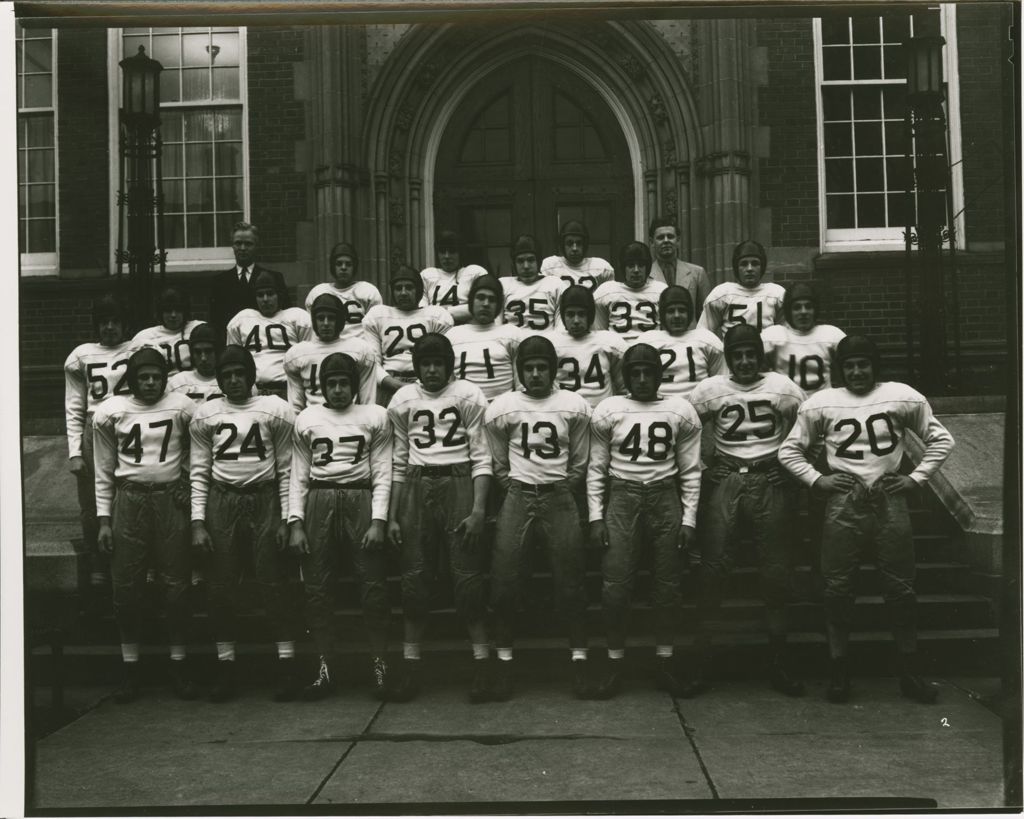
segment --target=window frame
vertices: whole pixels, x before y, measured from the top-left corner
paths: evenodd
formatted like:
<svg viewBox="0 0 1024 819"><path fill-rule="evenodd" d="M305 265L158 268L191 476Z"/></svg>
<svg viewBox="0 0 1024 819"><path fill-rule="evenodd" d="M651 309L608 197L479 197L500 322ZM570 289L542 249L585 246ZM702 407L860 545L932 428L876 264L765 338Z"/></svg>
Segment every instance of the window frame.
<svg viewBox="0 0 1024 819"><path fill-rule="evenodd" d="M905 249L904 227L828 229L827 217L823 107L822 100L823 70L822 19L816 16L813 21L814 64L819 220L819 248L821 253L891 251ZM954 219L956 242L961 249L966 245L963 185L957 36L955 4L944 3L939 5L940 31L945 40L943 69L946 92L945 106L948 136L948 157L951 168L950 183L954 209L957 215ZM875 84L886 85L885 80Z"/></svg>
<svg viewBox="0 0 1024 819"><path fill-rule="evenodd" d="M119 111L121 103L121 72L119 63L123 56L123 28L108 29L107 47L108 70L109 154L112 160L109 164L110 239L109 269L112 275L117 269L116 257L119 221L116 200L119 181ZM166 270L170 273L200 271L229 266L235 262L231 243L216 246L187 248L167 248ZM250 172L247 27L238 25L239 41L239 94L242 116L242 170L243 220L250 221ZM207 104L178 101L161 104L161 110L192 110L204 108L235 107L240 103L231 102L221 105L212 101ZM181 28L177 26L153 26L149 28Z"/></svg>
<svg viewBox="0 0 1024 819"><path fill-rule="evenodd" d="M29 277L56 276L59 271L60 237L59 139L58 104L58 30L51 27L50 31L51 49L51 103L50 107L16 108L16 127L20 130L22 123L21 114L35 114L49 112L53 118L54 188L54 251L19 253L19 275ZM18 222L21 220L20 196L21 190L21 179L16 170L18 201L16 207ZM21 65L16 65L15 70L15 82L21 83ZM19 39L15 32L15 42Z"/></svg>

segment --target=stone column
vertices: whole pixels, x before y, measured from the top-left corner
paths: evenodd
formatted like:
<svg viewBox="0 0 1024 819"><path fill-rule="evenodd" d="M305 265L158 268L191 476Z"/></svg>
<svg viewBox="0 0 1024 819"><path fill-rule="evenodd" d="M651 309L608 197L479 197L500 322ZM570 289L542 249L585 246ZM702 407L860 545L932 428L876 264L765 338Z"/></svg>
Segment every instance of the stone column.
<svg viewBox="0 0 1024 819"><path fill-rule="evenodd" d="M749 20L706 20L699 23L700 38L699 103L701 121L705 136L705 155L698 160L698 170L705 190L707 239L707 269L716 284L731 278L731 253L736 242L749 236L753 224L752 155L756 125L756 80L752 71L752 54L755 43L754 28L757 22ZM769 246L771 237L754 237Z"/></svg>

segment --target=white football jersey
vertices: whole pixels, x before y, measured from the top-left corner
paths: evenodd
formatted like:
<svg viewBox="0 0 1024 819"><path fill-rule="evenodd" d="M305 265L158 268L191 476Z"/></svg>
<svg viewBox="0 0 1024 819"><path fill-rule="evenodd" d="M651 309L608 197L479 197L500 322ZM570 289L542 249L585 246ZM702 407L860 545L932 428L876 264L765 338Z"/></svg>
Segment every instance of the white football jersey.
<svg viewBox="0 0 1024 819"><path fill-rule="evenodd" d="M334 341L325 343L316 337L295 345L285 355L283 365L287 382L288 401L294 411L299 412L309 406L322 406L324 401L319 382L319 367L324 358L333 353L344 353L353 358L359 369L360 380L356 402L362 404L375 404L377 396L377 388L384 375L380 367L375 348L363 338L346 338L342 336Z"/></svg>
<svg viewBox="0 0 1024 819"><path fill-rule="evenodd" d="M204 322L193 320L186 323L181 330L170 330L162 325L152 326L139 331L133 338L137 348L146 346L158 349L165 355L168 367L168 375L191 369L189 338L193 329Z"/></svg>
<svg viewBox="0 0 1024 819"><path fill-rule="evenodd" d="M929 480L947 458L954 444L952 436L934 416L926 398L908 385L898 382L880 382L867 395L856 395L844 387L819 390L800 407L796 423L780 449L779 460L793 475L810 486L822 475L814 468L812 451L823 438L829 467L834 471L852 474L869 487L884 474L898 472L905 449L906 430L911 430L926 444L923 460L909 476L921 485Z"/></svg>
<svg viewBox="0 0 1024 819"><path fill-rule="evenodd" d="M424 389L419 382L403 386L394 395L387 409L392 425L394 439L393 482L404 483L407 466L438 466L471 463L472 477L492 474L491 459L482 421L488 403L481 390L471 382L457 379L451 381L441 390L435 393Z"/></svg>
<svg viewBox="0 0 1024 819"><path fill-rule="evenodd" d="M347 313L347 321L340 334L341 338L362 337L364 333L362 322L365 315L372 307L384 303L377 287L371 283L363 280L357 280L345 288L340 288L333 282L323 282L313 287L307 295L304 304L308 312L314 300L321 295L327 293L338 297L345 305Z"/></svg>
<svg viewBox="0 0 1024 819"><path fill-rule="evenodd" d="M223 396L215 374L207 377L201 375L194 369L173 374L167 382L167 391L185 394L198 405ZM252 391L255 395L255 385Z"/></svg>
<svg viewBox="0 0 1024 819"><path fill-rule="evenodd" d="M441 306L449 312L455 324L460 324L470 321L471 315L468 306L469 293L474 279L487 273L485 269L479 265L471 264L461 268L454 273L448 273L439 267L426 267L420 274L423 281L424 293L422 304Z"/></svg>
<svg viewBox="0 0 1024 819"><path fill-rule="evenodd" d="M86 417L93 414L99 405L113 395L124 396L130 393L126 377L128 359L136 348L134 341L126 341L111 348L94 341L77 346L64 362L65 390L65 411L69 458L82 456L82 439Z"/></svg>
<svg viewBox="0 0 1024 819"><path fill-rule="evenodd" d="M455 324L451 316L443 307L431 305L405 312L393 306L377 305L369 309L363 320L364 339L377 348L386 371L393 374L414 375L411 351L415 341L428 333L444 333Z"/></svg>
<svg viewBox="0 0 1024 819"><path fill-rule="evenodd" d="M662 330L649 331L638 337L636 343L645 343L659 350L663 371L659 394L667 395L689 396L696 384L712 375L724 374L728 372L724 357L724 349L721 340L709 331L696 328L677 336Z"/></svg>
<svg viewBox="0 0 1024 819"><path fill-rule="evenodd" d="M553 327L558 316L558 303L565 286L561 280L546 276L542 276L530 283L525 283L516 277L502 277L500 281L503 287L505 300L503 314L504 322L529 331L542 331Z"/></svg>
<svg viewBox="0 0 1024 819"><path fill-rule="evenodd" d="M586 287L593 292L602 284L614 280L614 271L611 265L604 259L597 257L585 257L578 266L571 266L564 257L552 255L542 261L540 271L543 276L550 276L559 278L564 282L566 287L574 284Z"/></svg>
<svg viewBox="0 0 1024 819"><path fill-rule="evenodd" d="M731 458L746 461L759 461L776 455L780 445L793 426L798 408L805 398L802 392L790 379L777 373L771 372L761 374L752 384L740 385L729 375L712 376L698 383L688 397L703 422L713 422L714 439L717 451Z"/></svg>
<svg viewBox="0 0 1024 819"><path fill-rule="evenodd" d="M682 397L672 396L649 402L638 401L628 396L614 396L601 402L595 410L591 422L590 458L587 473L587 496L590 521L603 520L605 510L604 501L609 476L623 480L644 483L651 483L678 476L683 513L682 524L695 527L701 480L700 457L701 423L692 405Z"/></svg>
<svg viewBox="0 0 1024 819"><path fill-rule="evenodd" d="M580 338L575 338L561 327L542 334L552 341L558 356L559 369L555 381L561 389L577 392L593 407L606 398L624 390L620 370L621 360L627 346L622 337L612 331L592 330Z"/></svg>
<svg viewBox="0 0 1024 819"><path fill-rule="evenodd" d="M519 344L524 336L520 330L514 326L498 324L482 325L468 323L453 327L446 334L452 345L455 357L455 377L469 381L479 386L489 401L514 388L517 382L514 365L514 360Z"/></svg>
<svg viewBox="0 0 1024 819"><path fill-rule="evenodd" d="M831 387L831 370L837 344L846 335L840 328L826 324L818 324L804 334L785 324L778 324L767 328L761 333L768 367L790 378L807 394L811 395L821 389Z"/></svg>
<svg viewBox="0 0 1024 819"><path fill-rule="evenodd" d="M285 354L291 347L312 337L309 312L295 307L281 310L269 318L254 308L245 308L233 317L226 328L226 344L239 344L251 353L256 364L257 384L281 381L285 379L283 363Z"/></svg>
<svg viewBox="0 0 1024 819"><path fill-rule="evenodd" d="M534 398L519 390L505 393L494 400L486 410L485 423L492 456L495 476L502 482L509 478L531 484L547 484L565 480L573 482L584 476L589 450L589 431L590 405L579 394L555 388L547 397Z"/></svg>
<svg viewBox="0 0 1024 819"><path fill-rule="evenodd" d="M254 396L239 405L222 398L209 401L197 409L190 426L191 446L190 464L192 520L205 520L210 479L241 488L272 480L277 480L281 507L281 517L286 520L288 516L288 496L293 430L295 414L287 404L276 395Z"/></svg>
<svg viewBox="0 0 1024 819"><path fill-rule="evenodd" d="M372 492L372 518L387 521L392 476L392 434L387 412L382 406L352 404L344 410L337 410L324 406L309 407L298 414L295 422L288 508L290 519L304 519L309 480L318 480L339 483L368 482Z"/></svg>
<svg viewBox="0 0 1024 819"><path fill-rule="evenodd" d="M180 479L186 464L189 436L188 429L195 410L193 401L181 393L165 393L155 404L147 405L130 396L113 396L96 409L93 420L96 504L97 516L110 516L116 478L145 483L171 483Z"/></svg>
<svg viewBox="0 0 1024 819"><path fill-rule="evenodd" d="M594 295L596 311L593 329L608 329L620 334L626 342L633 343L642 333L659 328L660 324L658 314L660 293L668 287L664 283L649 279L641 289L630 288L621 282L613 281L600 285Z"/></svg>
<svg viewBox="0 0 1024 819"><path fill-rule="evenodd" d="M704 307L698 322L698 327L709 330L722 338L730 327L740 323L750 324L760 331L776 323L778 318L782 316L782 306L786 291L781 285L771 282L762 282L753 288L746 288L734 280L714 286L704 303Z"/></svg>

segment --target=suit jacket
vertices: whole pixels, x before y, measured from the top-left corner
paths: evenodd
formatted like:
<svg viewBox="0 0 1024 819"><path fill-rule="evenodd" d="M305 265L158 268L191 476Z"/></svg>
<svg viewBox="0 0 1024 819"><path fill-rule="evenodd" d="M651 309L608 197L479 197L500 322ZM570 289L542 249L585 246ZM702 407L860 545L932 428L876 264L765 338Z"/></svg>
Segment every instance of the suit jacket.
<svg viewBox="0 0 1024 819"><path fill-rule="evenodd" d="M256 308L255 294L250 283L244 283L239 281L235 265L229 269L216 274L211 291L209 313L209 321L223 337L229 321L241 310L248 307ZM291 306L286 284L282 273L265 267L257 263L252 266L249 279L251 283L257 272L267 272L272 275L283 297L279 307L283 309Z"/></svg>

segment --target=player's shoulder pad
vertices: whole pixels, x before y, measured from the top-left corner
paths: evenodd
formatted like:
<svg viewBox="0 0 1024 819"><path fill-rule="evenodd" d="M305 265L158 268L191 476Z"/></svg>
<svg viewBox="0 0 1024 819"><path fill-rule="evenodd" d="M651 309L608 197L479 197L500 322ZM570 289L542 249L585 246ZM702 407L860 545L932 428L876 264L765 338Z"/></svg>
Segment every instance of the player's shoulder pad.
<svg viewBox="0 0 1024 819"><path fill-rule="evenodd" d="M781 343L785 341L788 334L788 325L777 324L766 327L761 334L763 340L774 343Z"/></svg>
<svg viewBox="0 0 1024 819"><path fill-rule="evenodd" d="M596 302L599 299L618 293L621 288L621 283L613 279L602 283L594 290L593 295Z"/></svg>

